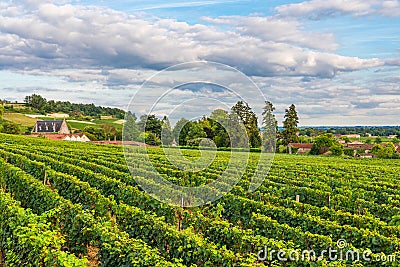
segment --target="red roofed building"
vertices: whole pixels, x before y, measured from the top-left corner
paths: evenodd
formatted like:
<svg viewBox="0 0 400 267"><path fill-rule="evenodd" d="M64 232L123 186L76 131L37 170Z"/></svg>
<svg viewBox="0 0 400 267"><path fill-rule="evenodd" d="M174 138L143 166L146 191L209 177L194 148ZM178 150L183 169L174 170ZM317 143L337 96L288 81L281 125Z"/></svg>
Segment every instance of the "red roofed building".
<svg viewBox="0 0 400 267"><path fill-rule="evenodd" d="M86 135L82 134L39 134L31 135L31 136L36 137L43 137L47 139L58 141L67 141L86 142L90 142L90 140Z"/></svg>
<svg viewBox="0 0 400 267"><path fill-rule="evenodd" d="M304 154L310 152L313 145L312 143L289 143L288 147L289 153L290 154L292 154L292 149L296 149L297 150L296 154Z"/></svg>

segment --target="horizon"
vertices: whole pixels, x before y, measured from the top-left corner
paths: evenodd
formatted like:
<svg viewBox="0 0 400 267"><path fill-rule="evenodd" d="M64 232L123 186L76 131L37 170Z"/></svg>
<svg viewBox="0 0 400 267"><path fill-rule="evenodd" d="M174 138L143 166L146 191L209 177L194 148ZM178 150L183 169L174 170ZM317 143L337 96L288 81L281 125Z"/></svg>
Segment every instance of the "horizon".
<svg viewBox="0 0 400 267"><path fill-rule="evenodd" d="M383 127L381 128L388 127L396 127L394 128L400 127L400 122L397 124L387 125L383 124L379 125L327 125L302 125L301 122L301 114L299 114L299 117L300 121L298 127L299 129L306 128L364 128ZM25 102L23 101L11 101L6 99L2 99L3 101L7 101L11 104L15 103L16 104L25 104ZM102 106L97 104L92 102L90 103L77 103L71 102L74 104L93 104L96 106ZM282 123L278 120L278 126L281 130L283 127ZM50 99L45 99L47 100L62 101L64 100ZM140 115L144 115L142 114L135 114L139 120ZM164 117L157 114L155 114L158 118ZM118 108L118 107L103 106L103 107ZM125 109L120 109L126 112L128 111ZM176 124L171 122L171 126L172 125ZM261 125L258 126L261 128Z"/></svg>
<svg viewBox="0 0 400 267"><path fill-rule="evenodd" d="M335 0L279 0L275 1L247 0L188 1L178 0L168 3L159 0L141 1L127 1L57 0L35 1L0 1L0 66L0 97L15 101L33 93L39 94L48 99L87 103L123 109L133 108L136 114L145 114L153 103L145 98L137 106L128 104L146 81L166 68L187 62L199 61L220 63L235 69L252 80L266 98L275 105L278 123L282 122L285 108L294 102L300 117L300 125L400 125L400 1L351 0L339 3ZM207 96L222 103L231 103L229 94L215 90L215 85L240 86L237 77L223 76L220 70L213 73L218 78L211 87L173 88L175 95L159 108L160 114L165 115L178 104L195 97ZM171 81L185 80L192 73L181 74L179 68L169 73L171 79L158 80L147 86L160 93L171 88ZM181 117L193 118L200 115L188 108L179 110ZM241 96L251 99L260 99L247 92L247 86L242 86ZM263 100L251 105L256 113L260 114Z"/></svg>

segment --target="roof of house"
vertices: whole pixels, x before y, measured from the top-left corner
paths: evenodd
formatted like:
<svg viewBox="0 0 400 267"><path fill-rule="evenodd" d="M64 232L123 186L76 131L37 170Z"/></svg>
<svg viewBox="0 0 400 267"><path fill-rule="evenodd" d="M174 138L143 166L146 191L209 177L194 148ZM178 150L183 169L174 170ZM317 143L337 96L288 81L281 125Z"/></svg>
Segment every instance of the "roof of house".
<svg viewBox="0 0 400 267"><path fill-rule="evenodd" d="M374 144L360 144L356 143L356 144L349 143L345 145L345 148L349 148L359 150L363 150L361 149L367 150L371 150L374 146Z"/></svg>
<svg viewBox="0 0 400 267"><path fill-rule="evenodd" d="M64 121L62 120L43 120L41 121L37 121L35 127L36 132L43 133L48 133L59 132L61 129L62 125Z"/></svg>
<svg viewBox="0 0 400 267"><path fill-rule="evenodd" d="M301 148L304 149L311 149L313 145L312 143L289 143L290 146L294 148L301 149Z"/></svg>

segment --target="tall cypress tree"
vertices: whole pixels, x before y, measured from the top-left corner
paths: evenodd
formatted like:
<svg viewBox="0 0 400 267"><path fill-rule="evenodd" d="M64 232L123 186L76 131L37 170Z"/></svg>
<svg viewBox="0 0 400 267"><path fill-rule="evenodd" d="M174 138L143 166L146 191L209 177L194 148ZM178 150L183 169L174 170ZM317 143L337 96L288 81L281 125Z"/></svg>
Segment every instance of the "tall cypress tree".
<svg viewBox="0 0 400 267"><path fill-rule="evenodd" d="M261 139L260 132L258 128L258 119L255 113L253 112L251 107L246 103L242 101L238 101L232 108L232 112L236 115L237 115L239 119L243 124L245 126L248 137L249 143L250 143L250 147L256 148L261 146Z"/></svg>
<svg viewBox="0 0 400 267"><path fill-rule="evenodd" d="M167 116L164 116L162 120L162 127L161 140L163 145L171 145L173 141L172 129L170 123L170 122Z"/></svg>
<svg viewBox="0 0 400 267"><path fill-rule="evenodd" d="M270 101L265 101L265 107L264 105L262 116L263 114L263 125L262 123L263 132L262 145L263 151L269 152L273 152L275 151L276 143L276 135L278 132L278 123L273 112L276 109Z"/></svg>
<svg viewBox="0 0 400 267"><path fill-rule="evenodd" d="M285 110L285 114L283 124L284 129L282 133L283 145L287 145L290 143L298 142L299 140L297 133L298 131L297 126L299 122L299 120L295 105L293 104L289 107L290 108Z"/></svg>

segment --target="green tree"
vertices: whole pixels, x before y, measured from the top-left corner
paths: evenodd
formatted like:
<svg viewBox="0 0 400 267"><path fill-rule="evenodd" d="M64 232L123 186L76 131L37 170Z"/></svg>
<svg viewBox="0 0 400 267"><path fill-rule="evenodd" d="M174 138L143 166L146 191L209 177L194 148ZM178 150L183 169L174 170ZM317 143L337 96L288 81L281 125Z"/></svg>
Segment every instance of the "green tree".
<svg viewBox="0 0 400 267"><path fill-rule="evenodd" d="M227 111L220 109L215 109L211 114L209 119L211 126L211 128L212 136L207 136L208 138L212 138L212 139L217 147L229 147L230 145L230 140L229 135L226 128L225 130L225 127L230 124L228 122L230 118L229 114Z"/></svg>
<svg viewBox="0 0 400 267"><path fill-rule="evenodd" d="M343 151L345 155L352 157L354 157L354 150L350 148L345 148L347 149L343 149L345 150Z"/></svg>
<svg viewBox="0 0 400 267"><path fill-rule="evenodd" d="M246 132L246 128L235 113L230 114L226 124L228 134L229 132L230 147L235 148L249 148L250 146L249 138L247 133Z"/></svg>
<svg viewBox="0 0 400 267"><path fill-rule="evenodd" d="M298 142L298 137L297 133L298 131L297 126L299 122L299 120L295 105L293 104L289 107L290 108L285 110L285 114L283 124L284 130L282 131L282 135L283 143L286 147L289 143L294 143Z"/></svg>
<svg viewBox="0 0 400 267"><path fill-rule="evenodd" d="M152 115L143 115L140 117L140 121L138 123L139 130L143 132L151 132L155 134L159 139L161 138L162 126L162 121L155 116L156 115L150 114Z"/></svg>
<svg viewBox="0 0 400 267"><path fill-rule="evenodd" d="M331 151L332 155L336 156L340 156L342 155L344 151L343 146L342 144L335 142L337 143L332 144L329 149Z"/></svg>
<svg viewBox="0 0 400 267"><path fill-rule="evenodd" d="M187 119L183 118L181 118L176 124L173 130L173 136L175 140L178 144L182 146L186 145L186 137L189 131L189 122Z"/></svg>
<svg viewBox="0 0 400 267"><path fill-rule="evenodd" d="M328 151L334 144L338 144L333 134L331 133L327 133L325 134L320 135L316 137L315 137L313 145L309 154L316 155L322 154Z"/></svg>
<svg viewBox="0 0 400 267"><path fill-rule="evenodd" d="M255 113L253 112L251 107L246 103L242 101L238 101L231 109L234 114L236 114L239 119L243 124L245 126L248 137L249 143L250 141L250 146L254 148L256 147L260 147L261 145L261 137L260 132L258 128L258 119Z"/></svg>
<svg viewBox="0 0 400 267"><path fill-rule="evenodd" d="M270 152L274 152L275 151L276 143L276 135L278 132L278 123L273 112L275 108L271 102L267 101L265 101L265 106L264 106L262 115L263 117L263 124L262 122L263 133L262 146L264 151Z"/></svg>
<svg viewBox="0 0 400 267"><path fill-rule="evenodd" d="M172 130L171 127L170 122L167 116L164 116L162 120L162 126L161 141L163 145L171 145L173 140Z"/></svg>
<svg viewBox="0 0 400 267"><path fill-rule="evenodd" d="M5 121L2 125L1 127L1 131L2 133L11 134L19 134L21 130L19 125L13 122L9 121Z"/></svg>
<svg viewBox="0 0 400 267"><path fill-rule="evenodd" d="M96 128L92 126L87 126L83 129L83 133L86 134L90 134L88 135L87 135L89 139L91 139L93 141L105 140L106 139L106 135L105 134L104 129L100 128ZM95 138L93 139L90 138Z"/></svg>
<svg viewBox="0 0 400 267"><path fill-rule="evenodd" d="M111 124L109 123L104 124L100 125L100 129L101 127L104 131L105 137L107 139L116 139L117 135L117 131L115 127Z"/></svg>
<svg viewBox="0 0 400 267"><path fill-rule="evenodd" d="M145 135L145 143L149 145L155 146L159 146L161 144L161 140L160 139L155 133L151 132L146 132L144 133Z"/></svg>
<svg viewBox="0 0 400 267"><path fill-rule="evenodd" d="M123 128L123 132L124 136L123 137L125 141L138 141L139 139L140 131L136 122L137 119L135 115L129 111L128 111L126 115L126 121L124 124Z"/></svg>
<svg viewBox="0 0 400 267"><path fill-rule="evenodd" d="M392 158L396 151L394 144L389 142L390 143L387 143L377 152L377 156L380 158Z"/></svg>
<svg viewBox="0 0 400 267"><path fill-rule="evenodd" d="M380 151L383 147L381 146L383 145L377 144L373 146L371 150L371 153L377 156Z"/></svg>
<svg viewBox="0 0 400 267"><path fill-rule="evenodd" d="M382 142L382 138L378 136L378 137L375 138L375 144L381 144Z"/></svg>
<svg viewBox="0 0 400 267"><path fill-rule="evenodd" d="M4 113L4 109L5 110L3 105L4 104L0 103L0 120L1 120Z"/></svg>
<svg viewBox="0 0 400 267"><path fill-rule="evenodd" d="M185 145L187 145L190 140L192 140L202 138L206 138L206 134L201 126L201 124L197 122L190 122L188 123L189 127L189 130L185 139Z"/></svg>
<svg viewBox="0 0 400 267"><path fill-rule="evenodd" d="M45 107L47 103L46 99L39 95L35 94L33 94L33 95L25 97L24 102L28 105L40 111L44 111L44 107Z"/></svg>
<svg viewBox="0 0 400 267"><path fill-rule="evenodd" d="M346 143L350 143L351 141L347 136L344 136L340 137L340 139L345 141Z"/></svg>

